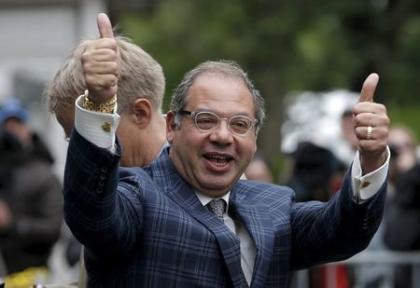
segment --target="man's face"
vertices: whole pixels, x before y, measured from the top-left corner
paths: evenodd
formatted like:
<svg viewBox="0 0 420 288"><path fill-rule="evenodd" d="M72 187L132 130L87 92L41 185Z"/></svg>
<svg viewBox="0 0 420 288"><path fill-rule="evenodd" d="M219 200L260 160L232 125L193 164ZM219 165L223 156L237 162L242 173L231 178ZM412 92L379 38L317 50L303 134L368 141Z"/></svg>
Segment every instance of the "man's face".
<svg viewBox="0 0 420 288"><path fill-rule="evenodd" d="M197 190L209 196L221 196L230 190L232 186L242 174L256 151L256 135L254 128L244 135L240 136L233 134L228 128L226 120L221 120L218 126L211 130L203 131L196 128L190 115L181 116L180 127L174 127L174 113L169 113L167 117L167 137L171 145L170 156L180 174L188 182ZM197 77L188 92L184 109L191 112L202 111L210 111L221 117L231 117L235 115L245 115L253 119L255 118L255 110L252 96L242 80L229 78L222 75L205 73Z"/></svg>

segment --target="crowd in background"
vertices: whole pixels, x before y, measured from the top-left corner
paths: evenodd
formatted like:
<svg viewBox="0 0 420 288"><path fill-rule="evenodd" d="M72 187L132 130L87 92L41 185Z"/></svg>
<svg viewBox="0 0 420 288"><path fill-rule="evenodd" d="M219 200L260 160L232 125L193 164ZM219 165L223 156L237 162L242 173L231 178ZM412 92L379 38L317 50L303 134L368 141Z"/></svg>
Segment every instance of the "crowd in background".
<svg viewBox="0 0 420 288"><path fill-rule="evenodd" d="M54 160L47 146L38 134L31 129L29 115L23 106L16 99L12 99L2 105L0 112L0 242L0 273L2 277L15 274L32 267L37 274L45 274L48 266L48 261L53 247L59 238L62 224L62 199L61 184L52 167Z"/></svg>

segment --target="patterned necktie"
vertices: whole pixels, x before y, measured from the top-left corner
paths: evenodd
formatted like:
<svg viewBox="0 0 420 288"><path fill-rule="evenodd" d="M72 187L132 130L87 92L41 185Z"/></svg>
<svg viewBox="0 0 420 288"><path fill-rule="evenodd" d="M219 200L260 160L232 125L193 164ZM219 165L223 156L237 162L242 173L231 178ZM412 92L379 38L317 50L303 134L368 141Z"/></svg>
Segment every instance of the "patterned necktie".
<svg viewBox="0 0 420 288"><path fill-rule="evenodd" d="M206 205L210 211L214 213L219 219L223 221L223 215L226 209L226 205L227 207L225 200L221 199L215 199L213 200L212 200Z"/></svg>

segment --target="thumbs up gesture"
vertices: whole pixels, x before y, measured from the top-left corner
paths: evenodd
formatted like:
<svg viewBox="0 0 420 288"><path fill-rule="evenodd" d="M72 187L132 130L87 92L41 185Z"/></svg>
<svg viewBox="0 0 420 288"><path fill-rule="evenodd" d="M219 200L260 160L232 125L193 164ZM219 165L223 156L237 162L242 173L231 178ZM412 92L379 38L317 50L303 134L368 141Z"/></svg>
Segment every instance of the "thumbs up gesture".
<svg viewBox="0 0 420 288"><path fill-rule="evenodd" d="M101 12L96 19L100 37L98 39L87 41L85 49L81 59L86 85L89 92L89 99L98 104L104 103L110 100L117 93L118 71L118 56L117 43L114 37L112 27L109 19L107 15Z"/></svg>
<svg viewBox="0 0 420 288"><path fill-rule="evenodd" d="M390 120L385 106L374 102L374 94L380 77L374 73L367 77L363 84L358 103L353 108L353 116L354 128L358 141L358 145L360 156L360 161L362 168L362 173L365 174L375 170L384 164L387 158L387 142L389 130Z"/></svg>

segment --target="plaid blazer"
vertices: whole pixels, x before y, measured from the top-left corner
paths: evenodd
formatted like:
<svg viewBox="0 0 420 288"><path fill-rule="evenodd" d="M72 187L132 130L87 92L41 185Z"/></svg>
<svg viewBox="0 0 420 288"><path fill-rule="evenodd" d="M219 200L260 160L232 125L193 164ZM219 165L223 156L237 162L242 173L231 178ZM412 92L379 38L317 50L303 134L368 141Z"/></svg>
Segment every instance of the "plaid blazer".
<svg viewBox="0 0 420 288"><path fill-rule="evenodd" d="M86 247L85 260L88 273L88 287L154 287L158 288L181 287L248 287L241 268L239 240L218 218L201 205L191 186L180 177L168 156L169 146L149 167L124 169L118 167L119 157L93 145L74 132L69 146L65 174L64 190L66 222L74 234ZM385 186L371 199L360 204L353 202L350 181L348 176L340 192L327 203L316 202L294 203L294 193L289 188L244 180L236 183L231 191L230 207L233 217L242 221L256 245L256 256L251 287L288 287L289 271L325 262L344 259L364 249L379 226L384 204Z"/></svg>

